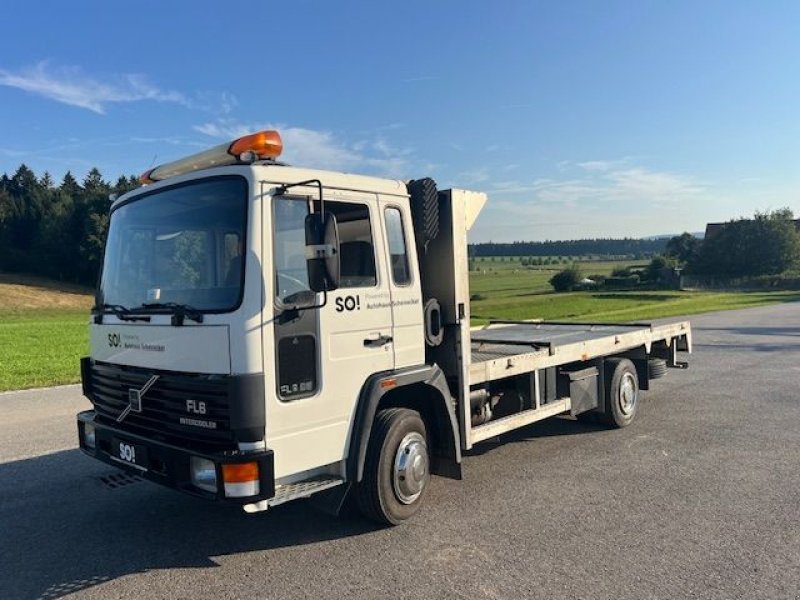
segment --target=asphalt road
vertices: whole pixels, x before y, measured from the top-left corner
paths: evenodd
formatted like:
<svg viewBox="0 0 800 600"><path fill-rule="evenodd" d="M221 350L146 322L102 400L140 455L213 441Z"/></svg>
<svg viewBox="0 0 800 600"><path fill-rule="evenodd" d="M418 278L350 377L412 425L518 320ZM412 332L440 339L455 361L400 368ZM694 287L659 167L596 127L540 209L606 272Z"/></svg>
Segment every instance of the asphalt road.
<svg viewBox="0 0 800 600"><path fill-rule="evenodd" d="M0 395L0 598L58 598L71 594L83 598L509 598L721 598L800 598L800 303L693 317L696 344L690 371L670 371L644 399L636 422L629 428L609 432L559 417L483 445L465 460L463 482L435 479L424 510L413 520L397 528L379 529L355 518L332 519L300 501L255 516L212 505L141 481L112 486L105 479L116 471L81 455L75 445L74 413L87 405L76 386Z"/></svg>

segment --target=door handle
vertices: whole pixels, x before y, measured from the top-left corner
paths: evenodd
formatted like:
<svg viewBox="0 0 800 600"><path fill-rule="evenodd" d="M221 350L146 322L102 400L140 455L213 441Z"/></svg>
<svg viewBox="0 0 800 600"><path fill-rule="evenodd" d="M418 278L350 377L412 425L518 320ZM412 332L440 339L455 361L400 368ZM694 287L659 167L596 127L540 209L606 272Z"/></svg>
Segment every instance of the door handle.
<svg viewBox="0 0 800 600"><path fill-rule="evenodd" d="M389 343L393 342L393 336L380 335L375 338L368 338L363 340L364 347L380 347Z"/></svg>

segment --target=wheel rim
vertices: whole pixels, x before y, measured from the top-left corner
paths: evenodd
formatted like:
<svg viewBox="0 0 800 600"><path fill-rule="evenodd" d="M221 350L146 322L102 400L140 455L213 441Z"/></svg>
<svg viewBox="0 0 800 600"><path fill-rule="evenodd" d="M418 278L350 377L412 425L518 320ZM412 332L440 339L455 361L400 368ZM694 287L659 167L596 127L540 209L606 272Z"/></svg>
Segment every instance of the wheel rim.
<svg viewBox="0 0 800 600"><path fill-rule="evenodd" d="M393 487L398 500L404 504L411 504L420 497L427 483L429 476L429 462L426 442L423 436L417 432L411 432L404 437L399 446L395 457L393 475Z"/></svg>
<svg viewBox="0 0 800 600"><path fill-rule="evenodd" d="M618 403L621 411L625 416L630 416L635 410L638 398L638 391L636 381L631 372L624 373L620 382Z"/></svg>

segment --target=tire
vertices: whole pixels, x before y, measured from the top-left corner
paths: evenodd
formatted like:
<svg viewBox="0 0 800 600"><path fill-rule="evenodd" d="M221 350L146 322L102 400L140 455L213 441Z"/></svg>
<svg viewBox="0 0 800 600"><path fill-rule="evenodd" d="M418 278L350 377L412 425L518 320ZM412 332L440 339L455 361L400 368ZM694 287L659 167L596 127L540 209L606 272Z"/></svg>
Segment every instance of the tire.
<svg viewBox="0 0 800 600"><path fill-rule="evenodd" d="M368 444L362 481L357 484L354 491L357 505L362 514L369 519L385 525L396 525L410 518L419 510L427 491L430 478L430 465L426 427L417 411L403 408L390 408L379 411L375 419Z"/></svg>
<svg viewBox="0 0 800 600"><path fill-rule="evenodd" d="M613 427L620 428L629 425L635 418L639 403L640 393L637 372L631 360L621 358L606 359L604 368L605 390L605 411L602 417L603 422Z"/></svg>
<svg viewBox="0 0 800 600"><path fill-rule="evenodd" d="M438 236L440 227L439 202L438 193L435 181L429 177L417 180L412 180L407 185L410 197L412 217L417 242L423 252L427 250L427 244Z"/></svg>
<svg viewBox="0 0 800 600"><path fill-rule="evenodd" d="M657 358L649 358L648 361L648 375L650 380L661 378L665 376L667 371L667 363L665 359Z"/></svg>

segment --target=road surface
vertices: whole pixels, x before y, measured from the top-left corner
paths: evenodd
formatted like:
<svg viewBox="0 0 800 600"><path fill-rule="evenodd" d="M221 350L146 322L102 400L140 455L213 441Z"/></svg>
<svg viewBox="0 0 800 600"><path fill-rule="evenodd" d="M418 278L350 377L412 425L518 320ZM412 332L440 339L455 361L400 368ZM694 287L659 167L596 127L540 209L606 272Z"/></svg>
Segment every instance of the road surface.
<svg viewBox="0 0 800 600"><path fill-rule="evenodd" d="M463 482L435 478L423 512L400 528L380 529L355 518L333 519L300 502L255 515L193 499L145 482L110 478L116 470L82 456L75 445L74 413L88 406L77 386L0 395L0 598L193 598L511 598L721 598L800 598L800 303L693 317L696 344L690 371L670 371L645 397L634 425L613 432L559 417L485 444L465 459Z"/></svg>

